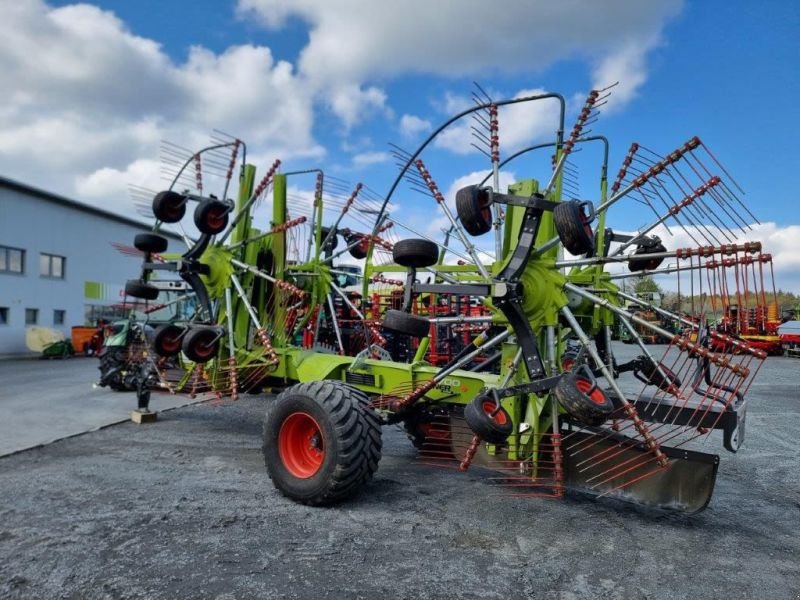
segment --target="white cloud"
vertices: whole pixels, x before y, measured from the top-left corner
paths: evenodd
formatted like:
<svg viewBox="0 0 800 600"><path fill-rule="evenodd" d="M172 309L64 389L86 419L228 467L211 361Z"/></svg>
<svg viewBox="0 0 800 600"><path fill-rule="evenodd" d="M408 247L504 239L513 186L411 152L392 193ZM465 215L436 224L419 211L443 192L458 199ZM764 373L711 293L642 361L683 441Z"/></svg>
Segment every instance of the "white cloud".
<svg viewBox="0 0 800 600"><path fill-rule="evenodd" d="M404 114L400 120L399 127L402 135L407 138L413 138L421 134L431 130L432 126L430 121L410 114Z"/></svg>
<svg viewBox="0 0 800 600"><path fill-rule="evenodd" d="M761 242L763 252L772 255L776 287L789 291L800 292L800 254L796 250L797 241L800 237L800 225L791 225L781 226L774 222L752 223L746 229L747 233L743 234L740 230L735 233L733 242L723 237L717 228L709 227L713 235L723 243ZM707 234L704 229L687 225L686 230L672 223L668 223L672 235L662 226L657 227L652 233L659 236L670 251L680 248L696 248L698 245L692 238L704 245L719 245L712 239L707 239ZM658 281L667 289L675 289L676 276L670 275ZM682 290L688 289L688 279L681 282ZM688 260L682 260L679 264L683 267L688 266ZM771 291L771 282L767 279L767 292ZM770 277L769 267L765 271L765 276ZM707 288L708 284L704 277L703 286ZM674 260L665 261L664 266L668 263L674 263Z"/></svg>
<svg viewBox="0 0 800 600"><path fill-rule="evenodd" d="M316 82L359 81L375 77L390 77L406 73L426 73L451 77L496 71L499 67L508 72L531 72L543 69L560 60L578 57L596 65L596 76L627 74L638 80L644 72L636 54L644 56L654 45L665 23L680 11L681 0L656 0L649 2L622 0L566 2L499 0L493 3L476 0L432 3L426 0L410 0L394 3L353 0L238 0L239 12L246 16L255 14L266 27L278 28L290 17L297 17L307 22L311 28L309 44L302 51L299 63L300 71ZM623 63L637 72L622 69Z"/></svg>
<svg viewBox="0 0 800 600"><path fill-rule="evenodd" d="M357 84L336 84L329 93L329 103L332 110L341 120L346 129L350 129L360 120L366 119L377 112L387 112L386 102L387 96L381 89L373 86L363 88Z"/></svg>
<svg viewBox="0 0 800 600"><path fill-rule="evenodd" d="M104 167L86 175L81 175L76 178L75 189L80 197L91 201L100 208L117 212L129 212L131 204L128 193L130 186L138 186L146 188L153 185L160 180L161 165L158 161L149 159L137 159L131 163L124 169L117 169L109 167Z"/></svg>
<svg viewBox="0 0 800 600"><path fill-rule="evenodd" d="M558 128L559 107L557 101L550 98L500 107L498 111L498 126L501 151L501 160L510 153L536 143L555 141L555 134ZM435 146L447 149L457 154L469 154L478 152L470 143L482 144L476 141L471 128L476 123L467 115L441 133L434 142ZM515 94L514 98L540 95L546 92L541 89L524 89ZM459 104L455 97L450 96L446 104ZM464 104L471 106L464 97ZM481 132L488 138L488 131Z"/></svg>
<svg viewBox="0 0 800 600"><path fill-rule="evenodd" d="M366 152L358 154L353 157L353 166L359 169L375 164L383 163L389 161L391 157L387 152Z"/></svg>
<svg viewBox="0 0 800 600"><path fill-rule="evenodd" d="M268 47L236 46L217 54L200 47L192 48L185 63L175 64L156 42L134 35L111 13L85 3L53 8L39 0L3 4L3 34L0 38L0 70L4 75L5 96L0 115L0 158L5 176L31 182L54 191L89 200L97 199L100 187L107 185L116 192L121 189L121 178L128 175L138 178L143 160L157 158L159 141L169 139L195 149L205 144L213 127L244 136L253 153L275 156L320 155L322 150L312 137L313 113L312 93L303 78L296 76L290 63L274 60ZM149 184L160 188L160 180Z"/></svg>
<svg viewBox="0 0 800 600"><path fill-rule="evenodd" d="M612 85L618 83L613 89L607 103L602 109L606 112L612 112L623 107L635 97L639 89L647 80L646 52L657 44L658 38L654 37L648 40L632 42L623 46L616 51L606 56L596 63L592 71L593 89L602 89Z"/></svg>

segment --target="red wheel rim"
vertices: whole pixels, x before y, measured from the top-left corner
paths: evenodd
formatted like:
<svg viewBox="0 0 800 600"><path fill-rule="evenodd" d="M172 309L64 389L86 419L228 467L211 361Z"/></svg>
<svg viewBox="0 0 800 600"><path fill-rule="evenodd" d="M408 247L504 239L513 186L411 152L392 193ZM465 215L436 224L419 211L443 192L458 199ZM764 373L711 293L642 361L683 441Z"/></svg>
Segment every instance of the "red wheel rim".
<svg viewBox="0 0 800 600"><path fill-rule="evenodd" d="M192 349L195 355L201 358L206 358L213 355L216 351L216 344L213 342L206 344L201 340L194 342L194 346Z"/></svg>
<svg viewBox="0 0 800 600"><path fill-rule="evenodd" d="M315 475L321 468L325 455L321 428L315 419L306 413L296 412L288 416L281 426L278 436L278 449L282 463L291 475L300 479L308 479Z"/></svg>
<svg viewBox="0 0 800 600"><path fill-rule="evenodd" d="M607 402L604 394L600 388L595 385L594 388L590 394L586 393L594 386L591 381L584 379L576 379L576 385L581 392L587 395L594 404L603 405Z"/></svg>
<svg viewBox="0 0 800 600"><path fill-rule="evenodd" d="M225 226L225 219L227 215L227 210L225 209L209 210L206 216L206 223L208 227L215 230L221 228Z"/></svg>
<svg viewBox="0 0 800 600"><path fill-rule="evenodd" d="M169 353L174 352L178 350L180 346L180 339L176 338L161 339L161 349L165 352Z"/></svg>
<svg viewBox="0 0 800 600"><path fill-rule="evenodd" d="M180 349L181 343L180 332L176 332L174 335L164 335L159 341L160 348L163 352L161 353L171 353L175 352Z"/></svg>
<svg viewBox="0 0 800 600"><path fill-rule="evenodd" d="M450 435L449 430L443 426L441 427L437 427L432 423L419 423L419 429L423 434L426 439L447 440Z"/></svg>
<svg viewBox="0 0 800 600"><path fill-rule="evenodd" d="M507 418L505 412L501 407L496 414L493 414L497 408L497 406L494 402L490 401L484 401L482 404L482 408L486 415L490 417L494 422L500 425L505 425L507 422Z"/></svg>

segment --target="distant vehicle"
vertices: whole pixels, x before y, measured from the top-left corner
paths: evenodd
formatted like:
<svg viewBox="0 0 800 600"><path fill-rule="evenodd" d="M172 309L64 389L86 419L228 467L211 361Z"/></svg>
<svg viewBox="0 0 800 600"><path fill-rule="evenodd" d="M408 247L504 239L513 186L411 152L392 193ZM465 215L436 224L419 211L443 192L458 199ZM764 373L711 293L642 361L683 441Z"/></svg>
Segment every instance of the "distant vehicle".
<svg viewBox="0 0 800 600"><path fill-rule="evenodd" d="M780 341L782 346L785 351L787 356L800 358L800 320L792 320L784 323L779 326L777 330Z"/></svg>

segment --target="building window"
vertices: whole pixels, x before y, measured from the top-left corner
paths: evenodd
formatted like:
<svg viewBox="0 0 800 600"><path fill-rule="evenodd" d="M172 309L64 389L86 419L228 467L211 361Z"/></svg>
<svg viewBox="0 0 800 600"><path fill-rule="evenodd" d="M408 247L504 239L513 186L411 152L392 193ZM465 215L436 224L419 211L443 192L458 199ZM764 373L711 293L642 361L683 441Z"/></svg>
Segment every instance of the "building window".
<svg viewBox="0 0 800 600"><path fill-rule="evenodd" d="M43 253L40 256L40 276L63 279L65 276L65 258L60 256Z"/></svg>
<svg viewBox="0 0 800 600"><path fill-rule="evenodd" d="M9 273L24 274L24 261L25 251L21 249L3 246L0 246L0 273Z"/></svg>
<svg viewBox="0 0 800 600"><path fill-rule="evenodd" d="M9 320L9 308L7 307L0 307L0 325L4 325L8 324Z"/></svg>
<svg viewBox="0 0 800 600"><path fill-rule="evenodd" d="M25 308L25 321L26 325L36 325L38 321L38 309L32 308Z"/></svg>
<svg viewBox="0 0 800 600"><path fill-rule="evenodd" d="M53 313L53 325L64 325L65 321L66 311L57 309Z"/></svg>

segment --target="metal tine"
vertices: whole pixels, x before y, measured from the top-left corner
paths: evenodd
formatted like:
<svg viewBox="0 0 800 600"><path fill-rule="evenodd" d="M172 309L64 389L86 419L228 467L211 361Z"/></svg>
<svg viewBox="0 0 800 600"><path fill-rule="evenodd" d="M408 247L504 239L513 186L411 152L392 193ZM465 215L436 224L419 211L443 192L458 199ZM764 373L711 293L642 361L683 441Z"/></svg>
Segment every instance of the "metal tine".
<svg viewBox="0 0 800 600"><path fill-rule="evenodd" d="M751 225L733 208L732 203L725 199L722 195L723 191L728 196L730 200L736 202L747 212L750 217L754 219L756 223L760 223L748 208L730 188L723 179L720 191L715 191L716 194L719 194L720 201L729 206L731 211L735 214L748 229L752 230ZM707 174L710 172L703 162L696 156L692 153L688 153L691 157L687 158L687 163L692 170L697 173L697 167L693 164L696 163ZM726 172L726 178L730 176ZM719 165L724 170L725 169Z"/></svg>
<svg viewBox="0 0 800 600"><path fill-rule="evenodd" d="M734 224L746 235L748 230L752 231L753 227L749 224L747 222L724 197L721 190L715 189L711 191L710 195L717 204L729 217ZM720 187L724 187L724 182L722 182Z"/></svg>
<svg viewBox="0 0 800 600"><path fill-rule="evenodd" d="M647 205L659 219L663 216L656 208L651 201L651 196L645 191L644 186L640 186L636 191L644 199L640 203ZM663 224L667 232L670 236L674 235L669 227L665 222ZM684 229L691 238L691 235ZM682 226L680 222L678 223Z"/></svg>
<svg viewBox="0 0 800 600"><path fill-rule="evenodd" d="M491 147L491 142L488 137L483 134L483 133L473 126L471 126L471 130L473 137L477 138L480 141L484 143L487 147Z"/></svg>
<svg viewBox="0 0 800 600"><path fill-rule="evenodd" d="M486 91L478 82L473 80L473 85L479 93L483 95L485 102L483 103L489 103L494 102L492 98Z"/></svg>
<svg viewBox="0 0 800 600"><path fill-rule="evenodd" d="M707 207L702 198L698 198L691 206L684 209L687 213L689 208L693 209L692 213L695 211L712 223L720 235L725 238L729 242L733 242L735 239L730 233L729 229L720 218L716 215ZM663 171L672 181L682 196L686 196L687 191L673 173L673 169L688 188L690 194L694 186L683 173L682 174L675 164L672 164ZM641 156L637 159L643 163L651 165L658 161L650 161L646 158ZM663 157L646 147L642 146L643 149L657 157L660 161ZM704 180L698 175L699 181L701 182Z"/></svg>
<svg viewBox="0 0 800 600"><path fill-rule="evenodd" d="M723 237L729 242L733 242L736 239L730 235L730 231L721 219L708 209L702 198L698 198L690 206L683 209L685 212L691 214L698 213L700 219L696 220L698 224L702 223L701 219L704 217L716 230L719 235ZM687 191L675 178L670 168L663 170L673 182L681 195L685 195ZM687 180L688 190L691 194L692 188ZM712 236L718 243L719 241L716 236ZM704 225L705 230L711 231Z"/></svg>
<svg viewBox="0 0 800 600"><path fill-rule="evenodd" d="M739 221L749 227L744 219L731 207L728 211L727 203L721 197L716 189L711 189L709 195L730 219L734 226L736 226L740 228L745 235L747 232L741 225ZM690 161L686 161L689 167L697 177L702 179L702 176ZM676 172L688 183L688 179L680 170L677 165L672 165Z"/></svg>
<svg viewBox="0 0 800 600"><path fill-rule="evenodd" d="M688 151L683 157L687 164L698 177L702 180L713 175L713 174L693 151ZM732 192L724 180L720 188L727 191L730 195L732 199L739 203L752 218L758 222L756 218L745 204ZM700 143L712 159L728 178L732 180L737 187L739 187L721 163L715 159L703 142ZM731 209L748 228L749 226L743 218L731 206ZM646 147L641 147L645 150L655 156L661 158L659 154ZM692 161L696 162L705 174L700 173ZM738 222L732 217L728 211L725 211L735 224ZM719 194L720 190L715 190L714 195ZM678 171L676 163L670 166L674 166ZM720 205L724 210L724 206ZM725 201L720 197L721 200Z"/></svg>
<svg viewBox="0 0 800 600"><path fill-rule="evenodd" d="M474 143L470 143L470 147L471 146L486 156L491 159L491 154L484 149L480 147Z"/></svg>
<svg viewBox="0 0 800 600"><path fill-rule="evenodd" d="M478 111L472 114L472 119L476 121L483 126L486 131L490 131L491 127L490 123Z"/></svg>
<svg viewBox="0 0 800 600"><path fill-rule="evenodd" d="M706 144L700 139L700 144L711 159L723 172L726 176L734 185L738 189L741 194L745 194L745 192L732 176L721 162L716 157L710 150ZM700 163L699 158L695 157Z"/></svg>
<svg viewBox="0 0 800 600"><path fill-rule="evenodd" d="M227 142L235 141L240 138L217 128L213 128L211 138L213 140L216 135L222 143Z"/></svg>
<svg viewBox="0 0 800 600"><path fill-rule="evenodd" d="M411 184L421 185L427 188L427 185L422 177L418 173L408 176L404 176L404 179Z"/></svg>
<svg viewBox="0 0 800 600"><path fill-rule="evenodd" d="M663 204L668 211L676 204L674 197L670 194L665 183L659 178L658 174L649 179L646 184L654 193ZM720 243L706 227L701 223L696 221L696 217L687 211L684 215L689 223L697 228L701 227L706 230L708 236L703 236L709 244L713 238L718 245ZM696 239L689 232L678 215L671 215L674 220L692 240L699 244ZM628 168L637 173L643 173L632 166ZM665 201L662 191L669 198L669 202ZM634 161L644 162L638 158L634 158Z"/></svg>
<svg viewBox="0 0 800 600"><path fill-rule="evenodd" d="M195 155L195 152L187 148L170 141L162 140L160 147L161 152L164 152L184 157L185 158L189 158Z"/></svg>

